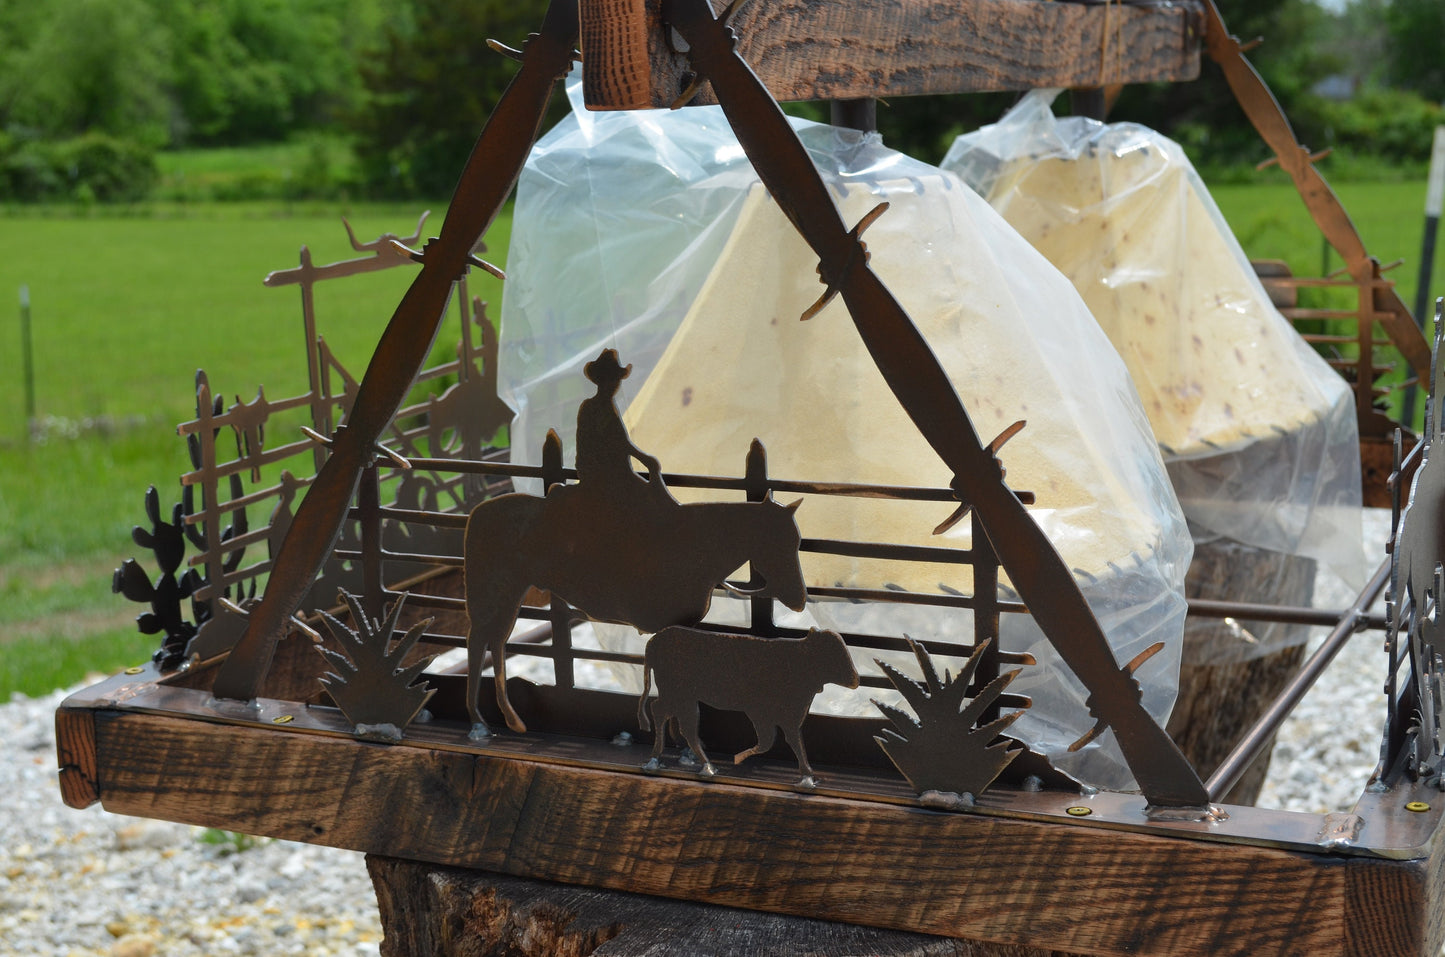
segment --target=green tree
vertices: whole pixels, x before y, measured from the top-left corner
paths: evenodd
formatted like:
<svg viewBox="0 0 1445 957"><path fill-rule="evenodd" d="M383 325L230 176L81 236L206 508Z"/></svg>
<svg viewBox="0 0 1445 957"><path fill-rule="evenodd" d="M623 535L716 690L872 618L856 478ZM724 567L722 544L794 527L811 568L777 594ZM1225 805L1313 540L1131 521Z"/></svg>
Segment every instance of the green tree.
<svg viewBox="0 0 1445 957"><path fill-rule="evenodd" d="M461 5L448 0L416 0L395 6L383 28L379 52L363 61L361 72L367 96L351 119L364 177L374 191L385 194L442 197L450 192L477 136L518 65L488 48L485 41L493 37L515 48L542 23L546 0L477 0ZM556 96L553 115L564 108Z"/></svg>
<svg viewBox="0 0 1445 957"><path fill-rule="evenodd" d="M1219 68L1206 58L1197 82L1138 85L1125 88L1110 118L1138 121L1180 140L1195 161L1232 163L1262 160L1269 154L1238 105ZM1322 78L1343 68L1341 58L1318 44L1331 25L1333 14L1309 0L1216 0L1227 28L1242 40L1262 39L1263 43L1246 54L1289 114L1293 104Z"/></svg>
<svg viewBox="0 0 1445 957"><path fill-rule="evenodd" d="M58 138L96 131L131 137L156 145L164 141L169 109L165 88L167 79L165 33L146 0L48 0L33 19L11 18L10 47L0 64L0 125Z"/></svg>
<svg viewBox="0 0 1445 957"><path fill-rule="evenodd" d="M1445 4L1438 0L1390 0L1386 9L1385 18L1388 29L1387 75L1394 86L1415 91L1436 102L1445 101Z"/></svg>
<svg viewBox="0 0 1445 957"><path fill-rule="evenodd" d="M378 0L151 0L169 28L172 97L177 107L173 138L179 142L232 144L280 139L295 131L333 125L337 115L349 109L357 92L359 59L376 36Z"/></svg>

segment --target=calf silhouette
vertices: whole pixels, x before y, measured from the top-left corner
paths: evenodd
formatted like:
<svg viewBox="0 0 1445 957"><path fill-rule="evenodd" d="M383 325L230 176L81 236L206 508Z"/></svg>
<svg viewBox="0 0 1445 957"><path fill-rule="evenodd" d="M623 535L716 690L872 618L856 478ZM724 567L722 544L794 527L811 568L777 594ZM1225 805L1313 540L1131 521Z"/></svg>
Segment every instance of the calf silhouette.
<svg viewBox="0 0 1445 957"><path fill-rule="evenodd" d="M651 730L647 714L648 693L654 676L658 692L651 711L656 728L652 758L645 767L650 770L660 769L669 721L702 761L704 777L717 773L698 739L699 704L746 713L758 737L755 746L734 755L734 764L771 749L779 728L796 756L804 787L815 785L801 737L801 726L815 695L828 683L856 689L860 680L843 640L836 632L812 629L802 639L772 638L707 631L682 626L663 628L647 644L644 663L644 686L637 709L640 728Z"/></svg>

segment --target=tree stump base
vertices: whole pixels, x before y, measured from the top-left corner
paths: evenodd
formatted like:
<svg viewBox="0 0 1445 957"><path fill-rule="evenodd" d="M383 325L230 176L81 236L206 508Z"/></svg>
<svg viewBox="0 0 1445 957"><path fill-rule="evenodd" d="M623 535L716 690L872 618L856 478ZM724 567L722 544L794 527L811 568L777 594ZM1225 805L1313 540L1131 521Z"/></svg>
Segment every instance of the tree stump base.
<svg viewBox="0 0 1445 957"><path fill-rule="evenodd" d="M376 890L385 937L381 945L382 957L635 957L685 954L697 957L793 957L800 954L823 957L866 954L881 957L1069 957L1057 952L1011 945L974 942L537 881L481 871L368 855L367 865Z"/></svg>
<svg viewBox="0 0 1445 957"><path fill-rule="evenodd" d="M1235 622L1190 618L1186 625L1178 697L1166 728L1202 779L1213 773L1301 667L1309 626L1249 621ZM1198 546L1186 578L1187 597L1302 606L1311 605L1315 574L1314 560L1265 550L1225 539ZM1226 803L1253 806L1267 776L1273 739L1224 798Z"/></svg>

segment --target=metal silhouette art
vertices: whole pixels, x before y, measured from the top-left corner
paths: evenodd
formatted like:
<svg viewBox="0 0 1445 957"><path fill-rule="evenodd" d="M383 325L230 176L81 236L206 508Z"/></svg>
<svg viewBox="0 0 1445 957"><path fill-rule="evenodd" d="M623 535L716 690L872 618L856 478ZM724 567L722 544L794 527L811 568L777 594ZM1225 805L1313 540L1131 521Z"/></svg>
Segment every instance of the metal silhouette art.
<svg viewBox="0 0 1445 957"><path fill-rule="evenodd" d="M798 611L807 599L798 557L800 537L791 506L762 502L680 504L666 489L656 459L632 445L613 398L625 371L613 350L605 350L586 369L598 393L583 402L578 414L576 485L555 484L542 497L517 492L486 500L474 508L467 523L465 554L469 662L468 705L476 738L491 734L480 710L482 656L491 652L497 700L509 728L521 734L527 727L510 703L506 690L505 648L525 596L531 588L543 589L596 620L631 625L646 633L702 620L715 588L726 587L738 594L773 598ZM747 562L763 583L750 591L728 583L727 576ZM647 479L633 472L629 461L636 456L648 465Z"/></svg>
<svg viewBox="0 0 1445 957"><path fill-rule="evenodd" d="M949 380L912 321L869 268L860 233L882 210L878 209L852 230L845 228L818 173L774 99L735 50L735 38L727 23L736 3L719 19L705 0L667 0L661 14L687 44L695 83L710 82L745 152L787 217L820 256L819 274L826 288L820 304L840 293L870 354L913 422L954 473L958 502L977 512L1016 589L1071 670L1088 687L1090 713L1113 730L1128 764L1152 804L1205 807L1209 794L1178 748L1142 706L1139 685L1114 659L1102 631L1064 563L1017 496L1003 482L998 462L980 439ZM292 612L329 553L373 446L395 414L428 349L452 283L476 260L471 251L517 176L555 81L569 65L577 32L577 6L564 0L553 0L540 33L531 37L519 71L486 125L463 173L440 237L427 245L422 272L397 308L361 382L345 428L337 430L329 456L297 512L266 594L216 679L216 696L251 700ZM501 646L497 623L488 620L483 633ZM507 703L504 709L510 727L525 727ZM488 611L487 616L504 620L509 613Z"/></svg>
<svg viewBox="0 0 1445 957"><path fill-rule="evenodd" d="M710 83L765 185L818 255L824 302L840 295L886 382L953 475L951 489L850 484L832 476L772 476L757 444L739 475L664 475L658 456L633 444L613 400L629 368L605 351L586 370L597 391L580 409L576 469L563 468L560 441L544 446L543 464L507 463L481 444L506 412L493 395L495 343L482 328L484 368L472 376L465 282L480 236L513 184L553 84L574 56L579 3L557 0L465 168L441 236L418 252L394 236L352 245L369 258L273 273L267 284L301 286L311 390L227 407L199 380L197 419L182 425L195 466L182 480L198 497L165 524L156 499L148 539L191 538L202 553L160 562L175 585L122 570L121 590L148 600L206 569L189 596L213 609L177 664L174 653L70 698L56 715L61 787L66 803L210 824L227 820L272 836L578 883L1074 952L1273 953L1323 941L1340 953L1432 953L1445 935L1431 888L1441 870L1442 670L1442 480L1426 461L1396 542L1388 733L1380 772L1351 815L1204 808L1237 771L1218 771L1206 788L1140 705L1135 662L1119 665L1068 571L1003 475L997 452L1018 426L985 444L918 331L869 267L861 234L882 208L848 230L776 105L734 50L731 31L706 0L636 0L631 11L664 12L670 54L691 59L693 88ZM1087 690L1095 731L1113 730L1144 796L1081 789L999 737L1030 700L1006 689L1029 655L998 647L1001 616L1030 614ZM310 291L319 278L420 263L422 271L394 313L366 375L351 377L316 334ZM937 503L943 526L970 521L969 548L804 538L778 494ZM970 612L952 655L967 658L958 674L940 673L941 641L925 648L882 626L863 634L810 631L773 621L774 600L795 608L810 599ZM805 583L799 554L938 565L938 592ZM317 572L359 580L345 599L353 629L334 617L325 679L309 642L290 642L267 674L277 644L301 606L315 607ZM403 408L451 294L463 305L463 373L443 396ZM672 772L640 775L633 716L652 728L655 771L674 729L715 773L702 744L748 765L720 787ZM899 691L913 711L886 705L882 716L805 715L826 683ZM641 653L571 644L575 617L628 623L657 633ZM581 660L643 667L644 696L589 687L572 670ZM1346 613L1272 608L1279 620L1338 620L1328 646L1371 623L1368 592ZM852 655L910 651L922 674L857 674ZM722 589L746 595L747 623L724 631L701 620ZM550 658L557 683L535 685L505 676L510 655ZM310 408L312 438L278 444L273 413ZM467 672L437 668L420 684L427 654L467 646ZM240 490L243 476L272 475L308 456L318 471L283 471L279 486ZM804 796L786 792L793 764L766 754L780 731L792 750ZM522 477L541 480L546 493L475 501ZM747 500L683 505L668 490L687 486ZM525 731L518 708L534 726L530 738L489 737L485 718ZM266 574L271 584L259 608L229 601ZM435 718L396 749L353 740L397 741L425 708ZM1066 4L982 3L999 18ZM270 527L246 530L237 516L252 504L271 514ZM743 714L752 728L739 735L701 705ZM1271 737L1288 704L1250 730L1251 743ZM244 438L233 459L215 441L228 425ZM583 0L591 27L624 16ZM829 867L799 867L821 843L828 839ZM242 565L240 550L265 541L270 558ZM509 639L519 617L542 625ZM1071 919L1086 894L1091 920ZM1240 893L1199 894L1213 882ZM445 586L414 591L412 576ZM919 813L918 804L970 813ZM437 618L404 623L419 608Z"/></svg>
<svg viewBox="0 0 1445 957"><path fill-rule="evenodd" d="M215 692L219 697L253 699L289 620L331 552L362 474L375 446L403 404L407 391L429 352L454 285L477 260L472 251L511 192L541 123L555 83L570 69L576 43L578 10L576 0L551 0L540 32L528 39L519 70L489 118L462 173L438 238L428 242L420 257L422 270L395 310L377 346L343 427L335 434L329 453L296 513L266 593L217 678Z"/></svg>
<svg viewBox="0 0 1445 957"><path fill-rule="evenodd" d="M889 386L925 439L952 470L959 501L975 510L1015 588L1067 665L1089 690L1089 710L1101 724L1112 728L1131 771L1152 805L1206 807L1209 796L1197 774L1167 734L1142 707L1139 685L1114 659L1106 638L1074 579L1045 534L1003 480L998 462L981 440L948 377L902 307L868 266L868 255L859 233L877 216L877 210L851 229L845 227L814 165L777 104L735 49L736 39L726 21L736 3L719 19L705 0L663 0L662 14L687 44L696 82L710 81L723 110L760 177L789 220L820 257L819 276L826 289L821 303L840 293L857 330Z"/></svg>
<svg viewBox="0 0 1445 957"><path fill-rule="evenodd" d="M428 399L426 413L429 454L437 458L445 453L460 458L474 460L482 458L484 451L501 430L511 422L514 412L497 394L498 341L496 329L486 315L485 304L479 299L474 301L471 322L464 316L458 354L459 363L456 383L439 395ZM480 481L471 481L463 500L467 505L475 504L481 493ZM480 352L473 348L473 325L481 338ZM480 359L480 372L477 367L476 359Z"/></svg>
<svg viewBox="0 0 1445 957"><path fill-rule="evenodd" d="M182 505L178 503L174 506L170 523L162 520L157 489L152 485L145 495L145 507L151 523L149 530L139 526L133 527L132 538L137 545L153 552L160 574L153 583L136 559L126 559L113 575L112 591L133 601L149 604L150 610L137 617L137 626L143 634L164 634L162 645L155 658L164 667L171 667L183 660L186 646L196 633L197 622L186 618L182 603L192 597L200 581L200 575L192 568L177 577L185 552L185 531ZM193 619L202 615L193 607Z"/></svg>
<svg viewBox="0 0 1445 957"><path fill-rule="evenodd" d="M974 675L989 643L982 643L970 655L956 676L945 671L941 680L931 656L920 644L908 639L923 678L921 684L882 660L875 660L913 711L913 716L896 707L873 700L876 707L893 723L874 740L919 793L957 794L967 803L981 794L1024 749L1001 737L1023 712L1019 710L997 717L997 701L1021 669L1003 673L969 695Z"/></svg>
<svg viewBox="0 0 1445 957"><path fill-rule="evenodd" d="M383 620L370 620L355 595L343 591L341 595L357 628L353 629L327 612L321 615L341 651L317 643L316 649L334 669L319 681L354 727L357 737L391 743L401 740L405 728L416 718L436 691L418 680L432 659L426 656L409 665L403 664L432 620L419 621L393 642L405 599L397 598Z"/></svg>
<svg viewBox="0 0 1445 957"><path fill-rule="evenodd" d="M136 623L143 634L164 633L164 640L154 659L163 668L175 668L187 659L192 642L203 629L213 634L227 619L231 587L223 582L218 592L210 587L236 572L243 560L249 528L246 508L234 504L228 509L232 523L221 529L218 523L203 523L206 514L220 514L214 502L218 488L202 490L202 509L196 509L197 488L191 484L184 485L181 502L174 505L170 523L161 518L158 490L153 485L146 494L145 506L152 528L133 527L132 541L151 552L161 573L153 584L135 559L128 559L115 571L111 589L133 601L148 603L152 611L139 616ZM208 448L212 448L222 429L214 427L204 434L192 433L187 436L187 452L194 468L201 468ZM209 395L204 374L197 373L197 410L219 417L223 414L224 399ZM229 474L230 503L241 501L243 487L239 473ZM200 563L194 560L180 573L188 541L198 556L210 556L210 560ZM254 596L254 581L248 596L239 582L236 589L242 599ZM242 452L244 439L239 428L236 434L238 455ZM190 599L190 619L182 608L185 599Z"/></svg>
<svg viewBox="0 0 1445 957"><path fill-rule="evenodd" d="M1322 235L1341 256L1353 280L1365 293L1373 321L1378 321L1419 378L1424 379L1431 373L1431 351L1409 311L1391 284L1380 281L1381 264L1368 253L1358 231L1335 193L1314 164L1330 151L1313 154L1298 140L1278 100L1244 54L1252 45L1230 35L1214 0L1204 0L1206 19L1204 36L1206 53L1219 65L1240 107L1275 157L1263 165L1278 164L1290 177ZM1382 426L1393 431L1394 424L1373 413L1375 378L1385 370L1366 367L1369 371L1355 382L1359 398L1357 405L1362 434L1379 433Z"/></svg>
<svg viewBox="0 0 1445 957"><path fill-rule="evenodd" d="M801 639L761 637L676 626L661 630L648 641L644 657L644 686L637 705L640 729L654 731L654 745L646 769L659 771L669 727L673 728L702 761L701 777L714 777L717 771L705 751L699 735L699 704L745 713L754 728L756 744L733 755L734 764L772 749L779 729L796 756L803 789L818 786L803 744L802 727L814 697L827 683L856 689L860 679L842 637L835 632L811 628ZM655 699L649 695L654 678L657 690Z"/></svg>
<svg viewBox="0 0 1445 957"><path fill-rule="evenodd" d="M1399 512L1391 552L1390 589L1390 624L1386 644L1391 664L1386 695L1393 712L1391 725L1396 727L1395 743L1404 745L1410 773L1445 789L1445 725L1441 725L1445 712L1445 616L1441 606L1445 599L1445 493L1445 456L1439 449L1445 396L1445 369L1441 368L1439 351L1445 332L1445 315L1437 303L1434 359L1422 441L1421 461L1413 476L1405 508ZM1414 681L1403 689L1396 689L1396 664L1403 658L1409 661ZM1386 736L1386 752L1390 751L1391 735Z"/></svg>

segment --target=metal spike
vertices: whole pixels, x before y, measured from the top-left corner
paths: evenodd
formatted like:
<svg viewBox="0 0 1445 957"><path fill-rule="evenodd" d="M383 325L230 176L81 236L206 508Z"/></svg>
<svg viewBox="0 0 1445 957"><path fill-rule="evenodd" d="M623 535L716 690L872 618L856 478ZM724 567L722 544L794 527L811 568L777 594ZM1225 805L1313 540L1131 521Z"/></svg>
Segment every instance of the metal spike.
<svg viewBox="0 0 1445 957"><path fill-rule="evenodd" d="M521 51L506 45L495 39L489 39L485 42L491 50L518 62L524 62L524 55Z"/></svg>
<svg viewBox="0 0 1445 957"><path fill-rule="evenodd" d="M468 255L467 261L472 265L482 269L500 280L506 280L506 273L500 268L474 255Z"/></svg>
<svg viewBox="0 0 1445 957"><path fill-rule="evenodd" d="M412 463L406 458L398 452L378 443L375 447L377 451L389 459L400 468L408 471L412 470Z"/></svg>
<svg viewBox="0 0 1445 957"><path fill-rule="evenodd" d="M718 18L724 24L729 24L732 20L745 4L748 0L731 0L728 6Z"/></svg>
<svg viewBox="0 0 1445 957"><path fill-rule="evenodd" d="M683 75L685 82L681 91L678 96L670 105L670 109L675 110L684 106L694 97L702 82L701 78L697 73L688 72Z"/></svg>
<svg viewBox="0 0 1445 957"><path fill-rule="evenodd" d="M313 441L330 448L332 444L332 439L322 435L310 427L304 425L300 427L301 432Z"/></svg>

